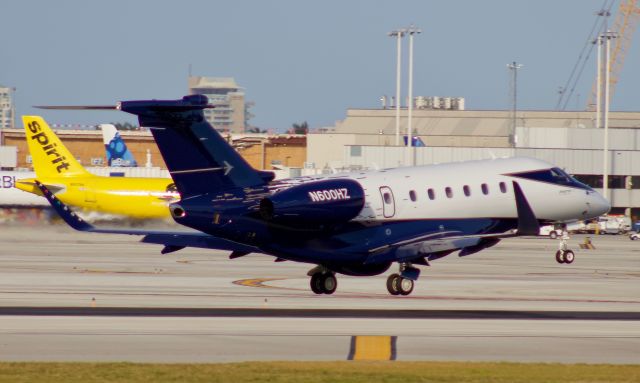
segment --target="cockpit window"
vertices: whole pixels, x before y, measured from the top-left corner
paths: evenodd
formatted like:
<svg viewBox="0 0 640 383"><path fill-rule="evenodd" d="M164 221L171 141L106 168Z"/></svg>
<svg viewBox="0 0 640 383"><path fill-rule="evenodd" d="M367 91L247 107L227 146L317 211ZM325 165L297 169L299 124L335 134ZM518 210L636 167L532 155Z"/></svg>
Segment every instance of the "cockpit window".
<svg viewBox="0 0 640 383"><path fill-rule="evenodd" d="M510 175L517 177L560 185L588 190L592 190L590 187L578 181L563 170L556 167L555 168L512 174Z"/></svg>

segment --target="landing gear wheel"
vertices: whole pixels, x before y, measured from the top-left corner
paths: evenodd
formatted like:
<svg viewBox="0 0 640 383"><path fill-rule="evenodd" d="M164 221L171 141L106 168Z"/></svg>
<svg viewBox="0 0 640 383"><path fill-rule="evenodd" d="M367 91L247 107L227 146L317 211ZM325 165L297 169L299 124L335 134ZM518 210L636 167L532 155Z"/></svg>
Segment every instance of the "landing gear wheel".
<svg viewBox="0 0 640 383"><path fill-rule="evenodd" d="M388 292L392 295L398 295L401 293L400 288L400 280L401 278L399 274L393 274L388 277L387 282L387 286Z"/></svg>
<svg viewBox="0 0 640 383"><path fill-rule="evenodd" d="M310 284L311 290L316 294L332 294L336 291L337 287L337 279L333 273L316 273L311 276Z"/></svg>
<svg viewBox="0 0 640 383"><path fill-rule="evenodd" d="M569 264L570 264L574 261L575 257L575 255L572 250L568 250L564 252L563 257L564 263Z"/></svg>
<svg viewBox="0 0 640 383"><path fill-rule="evenodd" d="M320 273L315 273L317 274L313 274L310 280L310 286L312 291L316 294L323 294L324 292L322 288L322 278L323 275Z"/></svg>
<svg viewBox="0 0 640 383"><path fill-rule="evenodd" d="M549 235L550 238L552 239L556 239L558 235L557 235L556 231L551 231Z"/></svg>
<svg viewBox="0 0 640 383"><path fill-rule="evenodd" d="M323 293L329 295L333 294L336 290L337 286L337 279L334 274L330 273L328 274L324 274L322 280L322 287Z"/></svg>
<svg viewBox="0 0 640 383"><path fill-rule="evenodd" d="M398 283L400 294L405 296L411 294L414 288L414 281L410 279L404 278L400 278L399 285Z"/></svg>
<svg viewBox="0 0 640 383"><path fill-rule="evenodd" d="M563 251L559 250L557 250L555 257L556 257L556 261L561 264L564 263L565 263L564 258L564 256Z"/></svg>

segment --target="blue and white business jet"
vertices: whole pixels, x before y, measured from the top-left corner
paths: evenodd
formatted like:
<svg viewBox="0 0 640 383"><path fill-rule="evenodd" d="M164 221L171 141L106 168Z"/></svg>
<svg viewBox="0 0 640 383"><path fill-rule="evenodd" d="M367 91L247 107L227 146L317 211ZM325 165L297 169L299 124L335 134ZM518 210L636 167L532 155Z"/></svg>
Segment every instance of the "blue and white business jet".
<svg viewBox="0 0 640 383"><path fill-rule="evenodd" d="M274 181L273 173L254 170L203 118L203 109L211 107L205 96L191 95L178 100L122 101L112 108L137 115L141 126L150 127L182 199L169 207L175 221L199 231L191 233L96 228L83 221L55 198L43 184L39 186L57 212L74 228L82 231L144 235L142 242L164 245L162 253L193 247L228 250L232 259L251 253L271 254L278 261L286 260L316 265L309 271L311 289L317 294L332 294L337 288L336 273L359 276L370 276L385 273L394 262L400 268L387 279L387 290L394 295L410 295L421 271L416 267L458 251L458 256L466 256L495 245L503 238L526 235L538 235L539 225L553 222L589 219L606 213L611 205L601 195L551 164L531 158L514 158L464 162ZM562 263L572 263L574 252L565 251L556 259Z"/></svg>

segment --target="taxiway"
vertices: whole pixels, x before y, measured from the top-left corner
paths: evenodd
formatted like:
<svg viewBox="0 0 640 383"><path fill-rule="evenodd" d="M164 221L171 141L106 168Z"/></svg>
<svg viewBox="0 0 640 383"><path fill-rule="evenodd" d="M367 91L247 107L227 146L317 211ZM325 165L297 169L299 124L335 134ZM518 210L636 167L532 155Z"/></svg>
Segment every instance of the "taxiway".
<svg viewBox="0 0 640 383"><path fill-rule="evenodd" d="M333 296L315 295L309 289L307 271L313 266L289 262L274 263L270 256L252 255L230 261L225 252L186 249L170 255L159 255L160 246L137 243L137 237L78 233L61 226L2 227L0 240L0 360L49 360L187 362L210 362L256 360L346 360L355 335L393 336L396 358L400 360L476 360L611 363L638 363L640 359L640 243L621 236L594 236L595 250L577 249L584 236L575 236L570 242L578 257L572 265L558 265L553 257L558 242L544 238L509 239L486 251L460 259L454 253L424 269L411 297L392 297L385 290L386 275L362 278L339 276L337 292Z"/></svg>

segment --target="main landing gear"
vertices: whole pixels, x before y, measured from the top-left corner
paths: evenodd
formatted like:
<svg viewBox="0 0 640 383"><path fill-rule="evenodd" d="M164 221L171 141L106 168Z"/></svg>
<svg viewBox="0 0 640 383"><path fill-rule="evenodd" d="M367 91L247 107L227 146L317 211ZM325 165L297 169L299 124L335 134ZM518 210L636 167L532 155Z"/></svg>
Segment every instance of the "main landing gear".
<svg viewBox="0 0 640 383"><path fill-rule="evenodd" d="M414 267L409 263L400 263L400 274L395 273L389 276L386 284L388 292L392 295L407 295L411 294L414 288L414 282L419 278L420 270Z"/></svg>
<svg viewBox="0 0 640 383"><path fill-rule="evenodd" d="M318 266L312 270L308 274L311 276L310 283L311 290L316 294L325 294L329 295L334 293L337 288L337 278L333 272L323 267Z"/></svg>
<svg viewBox="0 0 640 383"><path fill-rule="evenodd" d="M394 273L388 277L387 282L387 289L391 295L410 295L414 288L414 281L407 278L403 278L400 274Z"/></svg>

